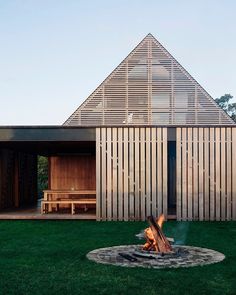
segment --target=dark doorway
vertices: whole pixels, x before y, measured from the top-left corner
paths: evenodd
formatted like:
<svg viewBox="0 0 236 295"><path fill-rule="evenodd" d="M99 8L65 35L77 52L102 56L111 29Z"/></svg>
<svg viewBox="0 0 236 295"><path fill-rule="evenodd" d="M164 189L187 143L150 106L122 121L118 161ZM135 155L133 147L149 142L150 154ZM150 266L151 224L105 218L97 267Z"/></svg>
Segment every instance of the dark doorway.
<svg viewBox="0 0 236 295"><path fill-rule="evenodd" d="M176 141L168 141L168 215L176 215Z"/></svg>

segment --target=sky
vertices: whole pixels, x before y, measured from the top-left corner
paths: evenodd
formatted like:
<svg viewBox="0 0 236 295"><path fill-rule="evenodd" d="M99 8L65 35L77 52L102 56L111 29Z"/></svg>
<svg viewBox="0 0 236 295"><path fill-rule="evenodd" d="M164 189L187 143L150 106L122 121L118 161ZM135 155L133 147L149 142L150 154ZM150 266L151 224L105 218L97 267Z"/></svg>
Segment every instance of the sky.
<svg viewBox="0 0 236 295"><path fill-rule="evenodd" d="M0 0L0 125L61 125L75 110L128 54L148 33L152 34L210 94L214 99L230 92L236 102L236 0L187 0L141 0L63 0Z"/></svg>

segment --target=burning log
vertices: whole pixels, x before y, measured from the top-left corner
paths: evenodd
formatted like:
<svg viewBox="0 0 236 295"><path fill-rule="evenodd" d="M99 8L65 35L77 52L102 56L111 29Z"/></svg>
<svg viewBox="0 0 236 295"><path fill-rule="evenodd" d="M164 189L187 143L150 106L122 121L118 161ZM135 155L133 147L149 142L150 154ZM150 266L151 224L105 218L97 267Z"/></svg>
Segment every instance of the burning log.
<svg viewBox="0 0 236 295"><path fill-rule="evenodd" d="M150 251L155 251L161 253L167 253L172 251L172 248L169 242L165 236L162 230L162 226L165 219L164 214L163 214L155 221L153 217L154 216L149 216L148 219L150 226L149 228L145 229L144 233L145 231L146 242L143 247L143 250Z"/></svg>

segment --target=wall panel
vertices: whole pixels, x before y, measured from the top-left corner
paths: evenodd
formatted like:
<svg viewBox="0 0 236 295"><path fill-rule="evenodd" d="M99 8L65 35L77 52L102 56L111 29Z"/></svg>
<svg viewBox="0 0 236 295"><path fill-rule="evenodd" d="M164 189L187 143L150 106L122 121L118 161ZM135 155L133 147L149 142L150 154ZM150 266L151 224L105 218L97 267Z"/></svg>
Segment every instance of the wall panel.
<svg viewBox="0 0 236 295"><path fill-rule="evenodd" d="M95 190L96 186L96 164L95 155L72 155L74 156L68 155L63 156L55 156L49 157L50 165L50 189L63 189L68 190L72 189L77 190L75 189L86 190ZM97 152L98 157L99 159L99 150Z"/></svg>
<svg viewBox="0 0 236 295"><path fill-rule="evenodd" d="M236 220L236 128L228 128L212 127L210 128L202 127L200 128L177 128L176 140L177 152L177 177L176 181L177 197L177 220ZM186 206L189 208L186 215ZM187 184L187 194L186 191L186 182Z"/></svg>
<svg viewBox="0 0 236 295"><path fill-rule="evenodd" d="M96 142L97 150L97 183L100 182L101 186L97 191L97 200L100 200L100 207L98 205L97 220L145 220L151 213L155 216L163 212L167 217L167 128L117 128L97 128L97 144ZM110 211L111 205L113 205L113 209Z"/></svg>

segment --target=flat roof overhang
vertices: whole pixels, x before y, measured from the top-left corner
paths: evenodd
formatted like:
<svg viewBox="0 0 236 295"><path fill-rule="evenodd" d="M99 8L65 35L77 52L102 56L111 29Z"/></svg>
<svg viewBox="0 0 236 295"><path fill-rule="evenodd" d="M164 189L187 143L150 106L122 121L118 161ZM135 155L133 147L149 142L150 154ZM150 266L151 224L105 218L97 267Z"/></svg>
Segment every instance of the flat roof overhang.
<svg viewBox="0 0 236 295"><path fill-rule="evenodd" d="M90 127L79 127L75 126L71 127L65 126L0 126L0 142L7 141L49 141L53 142L54 141L96 141L96 128Z"/></svg>
<svg viewBox="0 0 236 295"><path fill-rule="evenodd" d="M76 154L94 154L95 152L96 128L59 126L0 126L0 149L9 149L22 152L48 156L51 155Z"/></svg>

